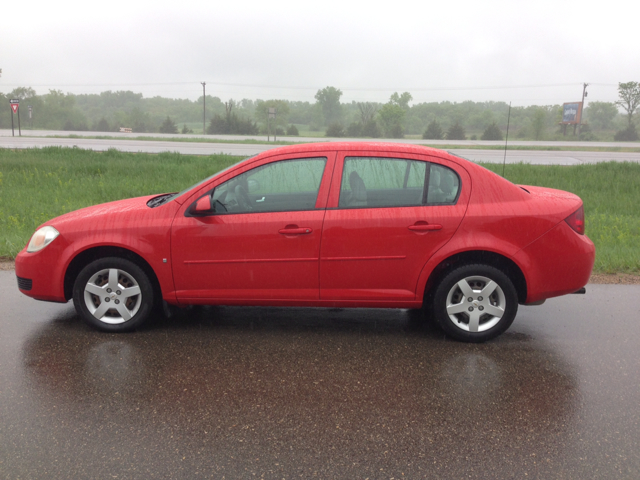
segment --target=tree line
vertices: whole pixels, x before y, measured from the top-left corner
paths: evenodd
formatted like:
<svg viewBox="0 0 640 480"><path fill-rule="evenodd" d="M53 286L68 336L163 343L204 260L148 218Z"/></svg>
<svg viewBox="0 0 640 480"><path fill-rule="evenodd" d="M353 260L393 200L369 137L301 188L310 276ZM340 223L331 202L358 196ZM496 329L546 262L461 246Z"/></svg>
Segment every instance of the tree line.
<svg viewBox="0 0 640 480"><path fill-rule="evenodd" d="M341 102L342 91L331 85L317 91L313 102L306 101L233 99L224 100L207 94L205 132L211 134L262 134L297 135L299 131L337 137L402 138L407 135L431 139L472 139L501 140L506 132L509 105L504 102L433 102L413 103L411 92L393 93L387 102ZM7 113L0 115L0 128L10 128L9 99L20 98L22 128L108 132L125 127L136 133L158 132L167 133L202 133L204 97L194 100L157 97L144 98L142 94L129 91L108 91L97 94L73 94L51 89L47 94L38 94L31 87L20 87L6 94L0 93L0 104L6 104ZM619 83L619 102L587 102L580 137L586 140L607 140L614 136L618 140L634 140L638 138L635 126L635 114L640 104L640 85L636 82ZM562 116L562 105L511 107L509 138L541 140L557 138L561 135L559 126ZM26 106L32 106L32 117L28 118Z"/></svg>

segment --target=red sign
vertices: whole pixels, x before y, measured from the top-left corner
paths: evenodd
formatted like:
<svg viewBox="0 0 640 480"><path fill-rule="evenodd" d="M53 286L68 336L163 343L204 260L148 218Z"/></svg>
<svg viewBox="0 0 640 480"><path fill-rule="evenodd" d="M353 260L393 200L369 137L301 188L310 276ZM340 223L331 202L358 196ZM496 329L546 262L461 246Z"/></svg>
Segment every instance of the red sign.
<svg viewBox="0 0 640 480"><path fill-rule="evenodd" d="M14 114L16 114L18 111L19 104L15 103L12 103L11 106L11 108Z"/></svg>

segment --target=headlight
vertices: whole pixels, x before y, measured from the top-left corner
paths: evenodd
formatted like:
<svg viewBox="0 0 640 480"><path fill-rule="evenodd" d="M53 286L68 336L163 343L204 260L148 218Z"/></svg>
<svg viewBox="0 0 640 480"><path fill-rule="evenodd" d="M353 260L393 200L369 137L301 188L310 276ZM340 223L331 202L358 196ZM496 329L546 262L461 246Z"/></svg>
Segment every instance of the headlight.
<svg viewBox="0 0 640 480"><path fill-rule="evenodd" d="M29 243L27 248L27 252L32 253L39 251L46 247L49 244L60 234L54 227L49 226L45 226L36 231L32 237Z"/></svg>

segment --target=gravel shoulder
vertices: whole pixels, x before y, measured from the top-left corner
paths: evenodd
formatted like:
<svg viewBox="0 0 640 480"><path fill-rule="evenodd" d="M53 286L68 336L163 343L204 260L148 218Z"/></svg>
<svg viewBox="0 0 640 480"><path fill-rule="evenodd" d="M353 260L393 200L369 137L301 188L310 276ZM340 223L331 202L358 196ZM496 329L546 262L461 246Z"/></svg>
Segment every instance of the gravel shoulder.
<svg viewBox="0 0 640 480"><path fill-rule="evenodd" d="M632 285L640 285L640 275L636 275L621 273L615 274L592 274L588 283L595 284L609 284ZM0 259L0 271L15 270L14 260Z"/></svg>

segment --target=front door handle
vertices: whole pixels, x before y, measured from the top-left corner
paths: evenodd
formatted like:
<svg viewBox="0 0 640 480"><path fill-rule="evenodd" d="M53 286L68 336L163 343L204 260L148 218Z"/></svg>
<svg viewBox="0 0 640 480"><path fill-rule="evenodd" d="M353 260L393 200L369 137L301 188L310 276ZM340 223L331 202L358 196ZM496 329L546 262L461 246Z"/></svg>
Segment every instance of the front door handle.
<svg viewBox="0 0 640 480"><path fill-rule="evenodd" d="M307 227L288 226L284 228L279 230L279 233L285 235L303 235L312 233L313 230L311 228Z"/></svg>
<svg viewBox="0 0 640 480"><path fill-rule="evenodd" d="M438 224L429 224L425 222L426 223L417 223L408 227L408 229L414 231L419 232L423 232L440 230L443 228L442 225Z"/></svg>
<svg viewBox="0 0 640 480"><path fill-rule="evenodd" d="M265 201L265 197L264 196L260 199L258 199L257 198L256 203L260 203Z"/></svg>

